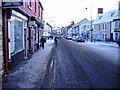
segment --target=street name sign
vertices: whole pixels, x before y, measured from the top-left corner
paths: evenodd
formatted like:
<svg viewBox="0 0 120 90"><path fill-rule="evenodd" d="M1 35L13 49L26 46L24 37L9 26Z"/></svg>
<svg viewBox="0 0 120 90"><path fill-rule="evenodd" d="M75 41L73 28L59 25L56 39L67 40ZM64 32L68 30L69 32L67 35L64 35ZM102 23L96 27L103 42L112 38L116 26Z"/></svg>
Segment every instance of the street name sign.
<svg viewBox="0 0 120 90"><path fill-rule="evenodd" d="M2 3L2 7L5 8L14 8L23 7L24 5L24 1L22 0L3 0Z"/></svg>

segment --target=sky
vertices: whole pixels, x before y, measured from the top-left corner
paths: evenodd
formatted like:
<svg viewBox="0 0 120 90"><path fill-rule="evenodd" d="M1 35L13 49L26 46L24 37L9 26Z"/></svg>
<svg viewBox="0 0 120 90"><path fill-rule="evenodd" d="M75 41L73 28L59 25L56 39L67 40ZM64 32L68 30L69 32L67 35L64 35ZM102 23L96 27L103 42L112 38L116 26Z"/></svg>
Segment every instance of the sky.
<svg viewBox="0 0 120 90"><path fill-rule="evenodd" d="M49 23L50 24L54 27L58 27L67 26L73 21L76 23L77 23L83 19L86 18L89 20L91 20L91 16L92 16L92 20L94 20L97 16L97 12L98 8L103 8L103 13L107 12L108 11L113 10L118 8L118 4L119 0L40 0L44 9L43 13L43 17L44 21ZM87 10L85 9L86 7L87 9Z"/></svg>

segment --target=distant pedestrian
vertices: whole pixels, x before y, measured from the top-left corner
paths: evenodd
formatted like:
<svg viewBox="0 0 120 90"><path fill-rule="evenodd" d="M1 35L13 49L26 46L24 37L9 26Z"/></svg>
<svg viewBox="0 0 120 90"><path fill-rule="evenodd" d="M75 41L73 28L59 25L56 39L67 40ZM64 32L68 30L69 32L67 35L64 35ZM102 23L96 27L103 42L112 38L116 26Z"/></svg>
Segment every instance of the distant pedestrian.
<svg viewBox="0 0 120 90"><path fill-rule="evenodd" d="M120 36L117 43L118 45L119 47L120 45Z"/></svg>
<svg viewBox="0 0 120 90"><path fill-rule="evenodd" d="M57 46L58 38L59 37L55 37L54 40L56 46Z"/></svg>
<svg viewBox="0 0 120 90"><path fill-rule="evenodd" d="M41 46L44 50L44 43L46 43L46 39L44 37L43 35L40 41L41 42Z"/></svg>

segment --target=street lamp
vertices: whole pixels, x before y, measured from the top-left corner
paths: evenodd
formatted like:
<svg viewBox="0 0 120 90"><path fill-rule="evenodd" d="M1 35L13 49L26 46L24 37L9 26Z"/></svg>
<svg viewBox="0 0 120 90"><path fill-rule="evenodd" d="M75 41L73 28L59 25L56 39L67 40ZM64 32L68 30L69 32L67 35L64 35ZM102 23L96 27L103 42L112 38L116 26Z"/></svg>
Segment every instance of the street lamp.
<svg viewBox="0 0 120 90"><path fill-rule="evenodd" d="M91 35L90 39L91 37L91 43L92 41L92 36L93 38L92 33L93 30L92 25L92 7L90 7L91 14L91 18L90 29ZM87 6L85 9L87 10Z"/></svg>
<svg viewBox="0 0 120 90"><path fill-rule="evenodd" d="M52 32L53 26L50 24L54 22L53 21L49 21L49 25L51 26L51 35L52 37L52 33L53 31Z"/></svg>

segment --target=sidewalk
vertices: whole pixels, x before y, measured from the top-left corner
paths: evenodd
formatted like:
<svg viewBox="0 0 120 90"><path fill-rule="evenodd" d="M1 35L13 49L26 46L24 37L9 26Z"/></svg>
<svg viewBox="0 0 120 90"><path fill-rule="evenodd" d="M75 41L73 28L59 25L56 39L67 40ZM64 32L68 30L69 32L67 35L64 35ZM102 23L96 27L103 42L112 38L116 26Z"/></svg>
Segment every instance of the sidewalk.
<svg viewBox="0 0 120 90"><path fill-rule="evenodd" d="M27 60L16 68L16 69L12 71L14 72L11 72L7 78L9 80L5 83L3 83L3 88L38 88L38 86L40 86L45 75L48 62L51 52L53 44L53 40L47 40L47 43L45 45L45 49L43 50L42 48L35 52L29 60Z"/></svg>

